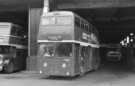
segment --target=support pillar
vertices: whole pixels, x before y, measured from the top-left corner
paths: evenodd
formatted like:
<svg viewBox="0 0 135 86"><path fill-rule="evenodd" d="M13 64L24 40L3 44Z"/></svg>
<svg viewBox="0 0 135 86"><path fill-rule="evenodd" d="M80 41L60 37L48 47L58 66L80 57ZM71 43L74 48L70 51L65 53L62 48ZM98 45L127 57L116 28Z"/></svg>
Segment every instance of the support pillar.
<svg viewBox="0 0 135 86"><path fill-rule="evenodd" d="M44 0L43 3L44 3L43 8L30 8L29 11L29 40L28 44L29 42L28 47L29 45L28 50L28 52L29 56L28 54L27 65L27 70L34 71L32 70L37 70L38 68L38 59L37 55L38 49L37 39L39 28L40 20L41 16L47 15L45 14L49 12L49 11L54 9L55 7L55 3L54 1L56 0ZM50 8L51 5L51 10Z"/></svg>

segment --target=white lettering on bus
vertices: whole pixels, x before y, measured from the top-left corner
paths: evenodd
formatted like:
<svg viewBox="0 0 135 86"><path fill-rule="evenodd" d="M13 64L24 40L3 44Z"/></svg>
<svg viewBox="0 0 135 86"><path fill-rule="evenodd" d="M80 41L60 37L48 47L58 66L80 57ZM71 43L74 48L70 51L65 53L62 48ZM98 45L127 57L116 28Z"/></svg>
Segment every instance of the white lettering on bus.
<svg viewBox="0 0 135 86"><path fill-rule="evenodd" d="M83 32L82 34L82 38L88 41L90 39L90 35L86 33Z"/></svg>

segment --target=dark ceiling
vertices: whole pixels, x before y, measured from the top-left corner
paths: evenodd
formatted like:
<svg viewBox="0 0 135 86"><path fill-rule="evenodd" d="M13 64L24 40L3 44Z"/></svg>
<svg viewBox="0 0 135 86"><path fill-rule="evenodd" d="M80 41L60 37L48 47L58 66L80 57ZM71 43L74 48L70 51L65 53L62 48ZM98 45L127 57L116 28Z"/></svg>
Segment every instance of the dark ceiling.
<svg viewBox="0 0 135 86"><path fill-rule="evenodd" d="M25 10L29 8L30 7L40 8L39 7L41 8L43 5L43 0L0 0L0 11L10 11L14 10L12 11L17 10Z"/></svg>
<svg viewBox="0 0 135 86"><path fill-rule="evenodd" d="M60 9L66 10L70 10L75 12L89 21L95 25L99 31L100 36L102 44L103 43L117 43L119 42L131 32L133 32L135 33L135 11L135 0L53 0L57 8L57 10L62 10ZM2 16L6 14L7 14L6 16L12 15L13 20L16 16L17 15L20 19L24 19L24 14L27 15L26 11L29 7L33 7L40 8L43 6L43 0L0 0L0 13L1 19L3 18ZM23 15L23 16L21 15L22 13Z"/></svg>
<svg viewBox="0 0 135 86"><path fill-rule="evenodd" d="M126 7L124 8L104 8L88 9L84 9L72 10L75 12L86 19L92 23L96 26L100 33L100 38L103 43L110 43L115 42L113 43L118 43L124 38L128 35L129 35L130 32L134 32L135 34L135 10L134 12L135 7Z"/></svg>
<svg viewBox="0 0 135 86"><path fill-rule="evenodd" d="M134 32L135 33L135 14L135 0L57 0L57 6L59 10L70 10L75 12L89 21L94 24L97 28L99 32L101 41L103 43L118 43L124 38L128 35L129 35L130 32Z"/></svg>
<svg viewBox="0 0 135 86"><path fill-rule="evenodd" d="M101 8L91 9L87 9L83 10L85 9L73 10L73 11L77 13L81 16L82 16L86 19L92 23L96 26L100 33L100 37L102 42L105 43L118 43L124 38L128 35L129 35L130 32L134 32L135 34L135 7L127 7L123 8L124 7L120 8Z"/></svg>
<svg viewBox="0 0 135 86"><path fill-rule="evenodd" d="M33 7L36 8L41 8L43 5L43 0L0 0L0 23L1 21L4 22L11 22L22 25L22 26L26 26L27 28L28 24L28 9Z"/></svg>

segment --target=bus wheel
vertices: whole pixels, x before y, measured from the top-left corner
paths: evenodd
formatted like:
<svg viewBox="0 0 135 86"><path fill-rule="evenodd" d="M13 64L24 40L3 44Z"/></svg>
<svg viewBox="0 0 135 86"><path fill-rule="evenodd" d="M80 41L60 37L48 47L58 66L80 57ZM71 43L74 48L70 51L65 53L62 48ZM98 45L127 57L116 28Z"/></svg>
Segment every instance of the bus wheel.
<svg viewBox="0 0 135 86"><path fill-rule="evenodd" d="M7 73L12 73L14 70L14 64L12 62L10 63L6 66L5 71Z"/></svg>
<svg viewBox="0 0 135 86"><path fill-rule="evenodd" d="M85 74L83 66L80 66L80 76L83 76Z"/></svg>
<svg viewBox="0 0 135 86"><path fill-rule="evenodd" d="M100 59L96 59L95 63L93 68L95 69L93 70L97 70L99 68L100 64Z"/></svg>

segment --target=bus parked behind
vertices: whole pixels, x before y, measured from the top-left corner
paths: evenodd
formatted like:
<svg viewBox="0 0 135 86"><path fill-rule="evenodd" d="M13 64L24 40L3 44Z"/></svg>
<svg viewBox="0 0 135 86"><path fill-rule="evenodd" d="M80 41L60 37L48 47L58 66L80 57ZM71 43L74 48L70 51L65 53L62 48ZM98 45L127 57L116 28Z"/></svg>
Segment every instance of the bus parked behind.
<svg viewBox="0 0 135 86"><path fill-rule="evenodd" d="M0 71L3 71L7 73L12 73L12 72L21 70L25 69L26 64L27 50L27 39L25 38L26 36L24 31L22 27L18 25L8 22L0 22Z"/></svg>

